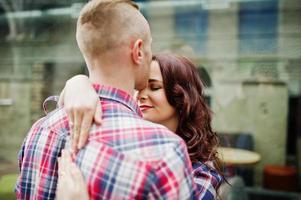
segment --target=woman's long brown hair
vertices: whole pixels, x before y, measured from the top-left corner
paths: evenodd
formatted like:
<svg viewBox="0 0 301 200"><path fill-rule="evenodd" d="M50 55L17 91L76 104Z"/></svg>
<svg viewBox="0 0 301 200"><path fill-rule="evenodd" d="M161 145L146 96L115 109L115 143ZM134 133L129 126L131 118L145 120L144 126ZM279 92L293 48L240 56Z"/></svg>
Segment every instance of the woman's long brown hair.
<svg viewBox="0 0 301 200"><path fill-rule="evenodd" d="M171 106L175 108L179 116L179 123L176 132L186 143L191 161L196 162L200 161L205 163L207 161L213 161L215 168L221 173L219 160L217 156L217 148L219 144L219 140L217 134L213 131L211 126L212 112L206 102L204 95L204 86L198 74L198 72L194 64L188 59L182 56L178 56L169 54L158 54L153 56L153 60L157 61L159 64L163 79L163 83L167 99Z"/></svg>

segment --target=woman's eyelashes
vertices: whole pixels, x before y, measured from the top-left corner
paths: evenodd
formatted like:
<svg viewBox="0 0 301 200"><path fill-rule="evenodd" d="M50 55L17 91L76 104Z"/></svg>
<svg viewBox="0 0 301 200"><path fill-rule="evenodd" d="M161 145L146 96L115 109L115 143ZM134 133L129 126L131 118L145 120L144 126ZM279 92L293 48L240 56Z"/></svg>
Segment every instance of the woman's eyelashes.
<svg viewBox="0 0 301 200"><path fill-rule="evenodd" d="M149 88L150 86L150 90L154 91L158 90L162 88L162 86L157 84L150 84Z"/></svg>

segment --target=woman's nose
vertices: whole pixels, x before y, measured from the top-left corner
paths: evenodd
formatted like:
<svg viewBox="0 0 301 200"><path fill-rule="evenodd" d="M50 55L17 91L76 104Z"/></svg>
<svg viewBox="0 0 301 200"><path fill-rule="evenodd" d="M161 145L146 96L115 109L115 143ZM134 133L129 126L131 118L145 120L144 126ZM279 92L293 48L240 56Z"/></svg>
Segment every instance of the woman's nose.
<svg viewBox="0 0 301 200"><path fill-rule="evenodd" d="M139 96L138 100L146 100L147 99L146 95L143 95Z"/></svg>
<svg viewBox="0 0 301 200"><path fill-rule="evenodd" d="M147 99L147 95L145 91L140 91L138 94L138 100L146 100Z"/></svg>

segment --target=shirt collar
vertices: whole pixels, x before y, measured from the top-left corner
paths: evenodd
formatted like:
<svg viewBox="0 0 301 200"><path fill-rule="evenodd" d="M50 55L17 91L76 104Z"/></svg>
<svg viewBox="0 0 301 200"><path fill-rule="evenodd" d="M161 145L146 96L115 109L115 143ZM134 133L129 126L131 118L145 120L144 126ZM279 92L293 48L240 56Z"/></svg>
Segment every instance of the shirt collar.
<svg viewBox="0 0 301 200"><path fill-rule="evenodd" d="M106 86L98 84L93 84L93 86L97 94L102 98L113 100L118 102L124 105L130 109L141 117L142 117L142 113L136 101L136 100L132 99L134 98L126 92L120 89L115 88L110 86Z"/></svg>

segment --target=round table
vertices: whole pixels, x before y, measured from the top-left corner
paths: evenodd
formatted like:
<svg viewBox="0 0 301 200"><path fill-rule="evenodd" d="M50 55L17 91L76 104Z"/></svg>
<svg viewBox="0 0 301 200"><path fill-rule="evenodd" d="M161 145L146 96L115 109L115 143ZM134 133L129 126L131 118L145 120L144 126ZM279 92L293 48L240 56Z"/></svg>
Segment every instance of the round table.
<svg viewBox="0 0 301 200"><path fill-rule="evenodd" d="M219 157L225 164L230 165L246 165L255 164L260 161L261 157L258 153L251 151L243 149L234 148L224 147L219 147L218 149L218 153Z"/></svg>

